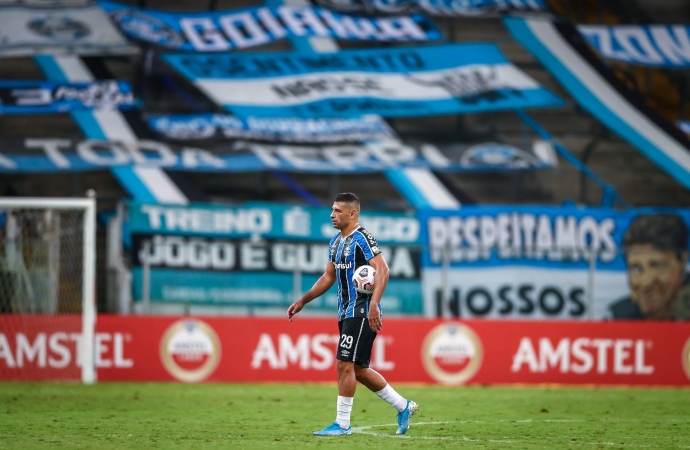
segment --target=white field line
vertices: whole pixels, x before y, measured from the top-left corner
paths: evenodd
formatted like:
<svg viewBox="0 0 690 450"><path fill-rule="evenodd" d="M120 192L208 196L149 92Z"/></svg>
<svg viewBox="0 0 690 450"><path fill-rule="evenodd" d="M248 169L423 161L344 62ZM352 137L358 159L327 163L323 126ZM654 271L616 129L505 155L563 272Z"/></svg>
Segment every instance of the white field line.
<svg viewBox="0 0 690 450"><path fill-rule="evenodd" d="M456 438L449 436L445 437L441 436L418 436L400 435L379 433L368 431L373 428L390 427L397 427L397 424L383 424L381 425L374 425L359 427L353 427L352 432L355 434L363 434L378 437L405 439L436 440L456 440ZM415 422L411 424L411 427L421 425L432 425L454 423L460 423L458 422L445 421L447 422ZM482 439L472 439L462 435L461 440L469 442L478 442ZM500 443L507 443L513 441L505 440L488 439L489 442ZM469 421L464 422L469 424Z"/></svg>
<svg viewBox="0 0 690 450"><path fill-rule="evenodd" d="M386 438L403 439L458 441L471 442L481 442L482 439L463 436L456 437L448 436L416 436L379 433L370 430L374 428L397 427L397 424L379 424L352 428L353 434L360 434ZM622 443L618 443L603 441L592 442L572 441L567 444L579 444L603 446L613 446L637 448L648 448L655 446L648 444ZM543 422L556 423L579 422L586 422L586 420L576 419L571 420L565 419L554 419L536 420L532 419L518 420L509 420L501 419L497 422L524 423ZM485 421L445 421L441 422L413 422L410 427L421 425L460 424L465 423L488 423ZM485 439L485 441L493 443L513 443L518 441L494 439ZM558 437L546 437L546 439L562 441L569 438L566 436ZM617 419L618 422L639 422L642 420L636 419ZM686 422L682 420L670 419L665 422ZM686 448L690 449L690 446L678 445L678 448ZM623 437L623 439L630 439L630 437Z"/></svg>

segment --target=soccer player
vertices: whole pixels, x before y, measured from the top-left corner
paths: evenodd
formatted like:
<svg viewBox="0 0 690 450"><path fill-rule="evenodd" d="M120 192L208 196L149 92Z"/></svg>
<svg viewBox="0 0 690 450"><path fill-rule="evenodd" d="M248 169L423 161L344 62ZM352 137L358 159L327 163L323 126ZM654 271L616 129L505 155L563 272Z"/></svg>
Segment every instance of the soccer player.
<svg viewBox="0 0 690 450"><path fill-rule="evenodd" d="M329 242L329 260L324 273L304 296L289 306L287 314L290 321L307 303L327 292L337 281L339 341L336 356L336 363L338 375L338 392L336 421L322 430L313 433L318 436L348 435L352 433L350 418L357 381L361 383L397 410L398 434L405 434L410 425L410 420L419 408L415 402L405 399L390 386L382 375L369 367L373 343L382 326L380 301L388 281L389 269L374 237L358 223L360 208L359 198L354 193L340 193L335 197L330 216L334 227L340 231ZM373 293L369 295L358 293L353 285L352 276L357 267L368 264L376 270Z"/></svg>

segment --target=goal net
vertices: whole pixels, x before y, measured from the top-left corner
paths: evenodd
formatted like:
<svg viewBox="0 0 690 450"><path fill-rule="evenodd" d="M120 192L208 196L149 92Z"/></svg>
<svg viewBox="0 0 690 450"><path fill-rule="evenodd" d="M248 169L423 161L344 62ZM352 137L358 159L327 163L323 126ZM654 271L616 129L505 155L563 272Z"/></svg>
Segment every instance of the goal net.
<svg viewBox="0 0 690 450"><path fill-rule="evenodd" d="M95 199L0 198L0 380L80 380L86 383L94 382L96 378L93 347L95 327Z"/></svg>

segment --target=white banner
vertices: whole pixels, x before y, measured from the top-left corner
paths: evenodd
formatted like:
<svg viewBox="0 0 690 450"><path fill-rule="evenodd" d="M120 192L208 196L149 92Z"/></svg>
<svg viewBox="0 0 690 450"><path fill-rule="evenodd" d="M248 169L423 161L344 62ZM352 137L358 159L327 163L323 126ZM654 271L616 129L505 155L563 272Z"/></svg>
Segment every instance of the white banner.
<svg viewBox="0 0 690 450"><path fill-rule="evenodd" d="M556 269L512 266L481 269L463 268L451 268L445 276L442 269L426 269L422 271L422 283L425 306L424 311L428 317L442 316L447 317L460 316L464 318L536 319L602 319L613 318L609 308L611 304L620 299L622 294L629 291L625 272L590 272L576 268L568 269ZM446 291L442 292L444 279L448 281Z"/></svg>
<svg viewBox="0 0 690 450"><path fill-rule="evenodd" d="M0 7L0 56L11 56L32 55L41 53L62 54L131 54L136 52L137 48L127 43L98 6L90 5L79 7L46 8L9 5Z"/></svg>
<svg viewBox="0 0 690 450"><path fill-rule="evenodd" d="M391 100L445 100L461 97L481 94L498 89L535 89L540 87L536 82L511 64L498 65L470 65L466 67L418 73L390 73L342 72L287 76L272 78L238 80L220 79L198 79L195 84L211 98L219 104L238 104L256 106L289 106L329 98L346 98L362 96Z"/></svg>

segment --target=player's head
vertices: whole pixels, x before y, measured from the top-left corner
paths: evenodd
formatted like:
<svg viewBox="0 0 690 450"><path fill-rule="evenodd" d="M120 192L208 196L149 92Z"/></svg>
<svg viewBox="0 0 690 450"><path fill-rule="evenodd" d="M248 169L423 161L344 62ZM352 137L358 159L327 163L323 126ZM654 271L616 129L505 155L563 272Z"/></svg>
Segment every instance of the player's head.
<svg viewBox="0 0 690 450"><path fill-rule="evenodd" d="M354 194L349 192L336 195L332 208L331 218L333 225L336 229L343 230L347 228L352 224L356 224L358 220L360 208L360 202L358 197Z"/></svg>
<svg viewBox="0 0 690 450"><path fill-rule="evenodd" d="M644 315L651 318L664 318L671 312L683 282L683 277L688 256L688 228L683 218L675 214L652 214L637 216L626 231L623 238L623 246L625 253L632 301L638 304Z"/></svg>

